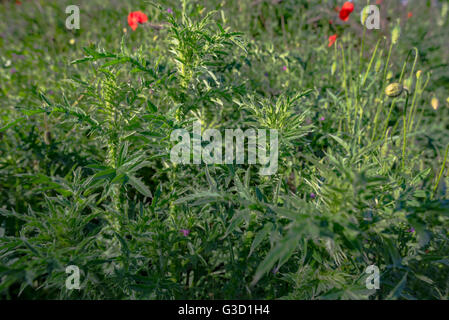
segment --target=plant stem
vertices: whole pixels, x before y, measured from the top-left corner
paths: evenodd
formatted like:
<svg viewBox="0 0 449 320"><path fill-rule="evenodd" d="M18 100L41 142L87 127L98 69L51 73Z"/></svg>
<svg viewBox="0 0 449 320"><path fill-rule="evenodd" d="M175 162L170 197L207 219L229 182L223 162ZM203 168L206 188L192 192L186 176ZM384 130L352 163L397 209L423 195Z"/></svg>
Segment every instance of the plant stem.
<svg viewBox="0 0 449 320"><path fill-rule="evenodd" d="M384 100L384 96L383 94L381 102L376 111L375 117L374 120L374 126L372 134L372 139L371 139L373 142L376 136L378 124L378 119L381 112L383 108ZM384 67L384 72L382 77L381 86L382 94L384 89L387 73L387 71L392 52L393 46L393 41L390 45L389 51L386 63ZM391 108L390 110L390 115L391 113ZM393 103L392 106L393 108Z"/></svg>
<svg viewBox="0 0 449 320"><path fill-rule="evenodd" d="M406 90L407 96L404 111L403 122L403 138L402 157L402 168L405 169L405 162L406 151L406 147L407 123L407 110L409 98L409 94L408 90Z"/></svg>
<svg viewBox="0 0 449 320"><path fill-rule="evenodd" d="M432 199L435 195L439 185L441 179L443 175L444 171L447 161L447 159L449 151L449 143L446 149L445 155L441 169L435 185L433 191Z"/></svg>

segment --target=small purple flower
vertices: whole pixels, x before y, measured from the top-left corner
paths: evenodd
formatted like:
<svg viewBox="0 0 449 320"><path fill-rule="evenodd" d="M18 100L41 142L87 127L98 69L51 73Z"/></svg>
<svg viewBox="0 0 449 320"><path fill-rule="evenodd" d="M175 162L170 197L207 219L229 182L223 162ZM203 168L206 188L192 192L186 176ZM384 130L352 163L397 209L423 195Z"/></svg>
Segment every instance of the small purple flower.
<svg viewBox="0 0 449 320"><path fill-rule="evenodd" d="M46 93L49 95L54 95L54 91L52 90L50 90Z"/></svg>
<svg viewBox="0 0 449 320"><path fill-rule="evenodd" d="M412 233L416 232L415 231L415 230L412 226L411 228L407 230L407 232Z"/></svg>
<svg viewBox="0 0 449 320"><path fill-rule="evenodd" d="M283 71L287 71L287 66L284 66L282 67Z"/></svg>
<svg viewBox="0 0 449 320"><path fill-rule="evenodd" d="M173 14L173 10L170 8L168 8L167 11L168 14Z"/></svg>
<svg viewBox="0 0 449 320"><path fill-rule="evenodd" d="M266 71L264 74L265 77L268 77L269 75Z"/></svg>
<svg viewBox="0 0 449 320"><path fill-rule="evenodd" d="M273 268L272 272L273 274L277 274L279 271L279 267L274 267L276 268Z"/></svg>
<svg viewBox="0 0 449 320"><path fill-rule="evenodd" d="M186 237L190 234L190 230L188 229L181 229L180 231L183 235L184 236Z"/></svg>
<svg viewBox="0 0 449 320"><path fill-rule="evenodd" d="M324 115L323 117L320 117L319 119L320 121L324 121L325 119Z"/></svg>
<svg viewBox="0 0 449 320"><path fill-rule="evenodd" d="M10 73L13 74L17 72L16 67L15 69L14 67L10 69Z"/></svg>
<svg viewBox="0 0 449 320"><path fill-rule="evenodd" d="M314 193L310 193L310 198L315 199L316 198L316 194Z"/></svg>

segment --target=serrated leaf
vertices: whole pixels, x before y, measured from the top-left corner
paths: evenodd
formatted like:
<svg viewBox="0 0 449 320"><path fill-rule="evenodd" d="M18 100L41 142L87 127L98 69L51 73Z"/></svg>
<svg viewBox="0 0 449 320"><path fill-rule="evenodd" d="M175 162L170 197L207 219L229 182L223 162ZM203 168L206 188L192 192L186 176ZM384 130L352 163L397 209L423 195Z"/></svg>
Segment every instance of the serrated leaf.
<svg viewBox="0 0 449 320"><path fill-rule="evenodd" d="M148 187L139 179L134 176L130 175L128 177L128 183L134 187L138 192L147 197L152 197L152 194Z"/></svg>

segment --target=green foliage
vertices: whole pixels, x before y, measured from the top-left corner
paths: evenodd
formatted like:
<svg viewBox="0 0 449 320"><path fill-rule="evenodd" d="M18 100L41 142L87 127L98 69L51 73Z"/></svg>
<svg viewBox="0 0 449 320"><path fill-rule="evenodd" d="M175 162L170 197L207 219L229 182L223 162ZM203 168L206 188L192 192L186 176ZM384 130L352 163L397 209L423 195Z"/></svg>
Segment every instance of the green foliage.
<svg viewBox="0 0 449 320"><path fill-rule="evenodd" d="M415 0L407 5L414 14L408 21L400 2L382 5L384 30L362 31L356 9L349 23L342 23L333 10L337 1L194 1L90 1L82 2L81 30L72 31L65 29L64 1L40 1L0 4L0 228L0 297L7 299L448 299L449 289L448 107L446 102L449 57L447 50L447 1L436 1L437 7ZM181 165L170 162L171 133L178 128L190 129L194 121L200 121L203 129L277 129L279 133L279 168L273 176L258 176L259 165ZM81 290L68 290L65 285L67 265L77 265L81 271ZM381 271L381 290L366 290L366 267L375 264ZM142 9L150 20L133 31L125 26L128 12ZM385 96L385 88L395 82L406 88L393 97ZM326 38L338 32L338 41L330 49ZM440 106L432 108L431 98L437 98Z"/></svg>

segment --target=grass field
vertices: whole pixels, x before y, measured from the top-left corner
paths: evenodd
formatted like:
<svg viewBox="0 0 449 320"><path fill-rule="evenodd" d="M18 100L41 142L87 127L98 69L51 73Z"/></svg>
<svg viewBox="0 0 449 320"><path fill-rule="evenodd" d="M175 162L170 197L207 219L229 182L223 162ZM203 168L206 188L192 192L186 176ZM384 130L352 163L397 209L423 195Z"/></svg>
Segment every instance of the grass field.
<svg viewBox="0 0 449 320"><path fill-rule="evenodd" d="M371 1L379 6L380 29L367 29L361 22L362 10L370 1L354 0L354 10L343 12L350 5L338 0L172 0L151 2L136 0L13 0L0 2L0 299L449 299L449 178L448 173L449 129L449 0ZM177 143L171 137L175 129L191 130L199 122L203 133L208 129L278 130L278 167L272 175L260 175L260 163L191 163L174 163L169 155ZM68 5L79 6L79 29L67 29ZM69 288L67 266L79 268L80 289ZM376 266L380 273L379 287L371 288L369 266Z"/></svg>

